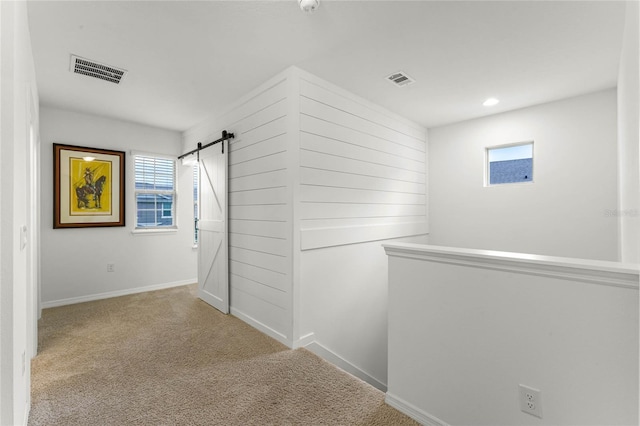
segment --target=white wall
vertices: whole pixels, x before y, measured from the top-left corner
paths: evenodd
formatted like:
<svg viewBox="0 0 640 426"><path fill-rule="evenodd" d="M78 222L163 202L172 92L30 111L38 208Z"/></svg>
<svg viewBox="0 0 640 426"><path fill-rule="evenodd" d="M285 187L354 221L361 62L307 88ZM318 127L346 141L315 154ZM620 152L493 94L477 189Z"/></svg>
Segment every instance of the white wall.
<svg viewBox="0 0 640 426"><path fill-rule="evenodd" d="M310 342L308 349L380 389L386 391L388 341L387 332L388 276L387 259L380 241L308 250L302 253L300 267L301 284L300 321L299 329L302 338ZM426 235L384 241L426 243Z"/></svg>
<svg viewBox="0 0 640 426"><path fill-rule="evenodd" d="M389 246L389 389L387 401L428 424L475 425L638 425L638 265L611 262L489 253L480 250L448 249L437 246ZM520 384L541 390L542 420L520 411L518 390Z"/></svg>
<svg viewBox="0 0 640 426"><path fill-rule="evenodd" d="M195 283L196 252L193 248L193 192L192 168L177 166L177 231L159 234L132 234L135 224L135 202L134 198L132 150L174 156L180 155L181 135L177 132L50 107L41 107L42 169L41 225L42 231L42 301L45 307L66 304L167 286ZM53 196L52 191L53 169L53 143L57 143L125 151L125 178L126 184L125 227L53 229ZM115 272L107 274L106 263L115 263Z"/></svg>
<svg viewBox="0 0 640 426"><path fill-rule="evenodd" d="M299 233L298 283L297 345L308 344L307 348L381 389L386 389L387 371L387 262L379 241L403 237L406 241L425 242L427 229L426 201L426 129L303 71L298 70L300 84L299 99L299 185L295 194L295 228Z"/></svg>
<svg viewBox="0 0 640 426"><path fill-rule="evenodd" d="M1 2L0 7L0 130L0 237L0 424L26 424L30 402L30 356L34 353L35 323L37 313L33 302L37 295L37 277L32 266L37 265L38 231L34 225L36 214L30 209L31 195L37 193L37 182L32 180L34 159L37 153L37 144L31 144L29 127L33 126L36 142L38 131L38 97L28 27L26 4L22 2ZM27 227L26 247L22 248L20 228Z"/></svg>
<svg viewBox="0 0 640 426"><path fill-rule="evenodd" d="M617 177L616 91L612 89L600 92L437 128L429 129L429 168L430 244L458 247L478 248L592 259L618 260ZM534 141L534 184L483 186L485 147L522 141Z"/></svg>
<svg viewBox="0 0 640 426"><path fill-rule="evenodd" d="M195 148L198 142L205 144L221 137L222 130L226 130L236 136L230 142L229 152L228 181L229 276L231 313L287 345L292 345L292 280L293 270L292 255L291 198L292 182L290 178L291 110L291 70L279 74L252 91L229 107L227 111L190 129L183 134L183 148L185 153ZM208 149L220 149L217 145Z"/></svg>
<svg viewBox="0 0 640 426"><path fill-rule="evenodd" d="M640 43L639 4L635 1L627 1L625 29L619 71L617 92L618 98L618 147L619 171L619 212L620 230L619 235L621 260L627 262L640 262L640 151L639 147L640 131L640 108L639 104L640 92Z"/></svg>

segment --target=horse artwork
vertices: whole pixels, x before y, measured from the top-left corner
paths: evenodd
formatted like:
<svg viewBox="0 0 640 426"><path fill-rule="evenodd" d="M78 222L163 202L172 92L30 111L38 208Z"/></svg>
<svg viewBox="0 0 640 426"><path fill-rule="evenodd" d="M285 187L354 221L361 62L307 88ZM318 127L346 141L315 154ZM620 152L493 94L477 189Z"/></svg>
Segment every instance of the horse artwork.
<svg viewBox="0 0 640 426"><path fill-rule="evenodd" d="M81 186L76 186L77 206L79 210L83 208L88 209L92 208L99 209L101 208L101 204L100 200L103 192L106 180L106 176L102 175L93 183L86 183ZM90 205L89 196L92 196L93 206Z"/></svg>
<svg viewBox="0 0 640 426"><path fill-rule="evenodd" d="M94 159L90 162L83 159L73 159L72 163L73 183L72 191L74 196L71 204L72 210L72 214L81 215L92 215L107 212L111 209L110 197L111 197L108 186L110 173L111 173L110 163ZM103 196L105 193L107 197Z"/></svg>
<svg viewBox="0 0 640 426"><path fill-rule="evenodd" d="M125 152L58 144L54 144L54 229L63 228L103 227L112 226L124 226L124 170Z"/></svg>

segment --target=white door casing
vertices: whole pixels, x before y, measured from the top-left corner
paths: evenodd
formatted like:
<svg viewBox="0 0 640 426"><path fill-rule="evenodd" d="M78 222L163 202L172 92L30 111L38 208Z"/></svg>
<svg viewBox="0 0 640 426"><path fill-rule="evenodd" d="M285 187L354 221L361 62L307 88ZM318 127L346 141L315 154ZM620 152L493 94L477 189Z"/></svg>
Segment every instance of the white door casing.
<svg viewBox="0 0 640 426"><path fill-rule="evenodd" d="M222 142L204 150L200 151L199 196L200 211L198 245L198 297L225 314L229 313L228 249L227 194L227 181L228 147L223 151L221 145L227 142Z"/></svg>

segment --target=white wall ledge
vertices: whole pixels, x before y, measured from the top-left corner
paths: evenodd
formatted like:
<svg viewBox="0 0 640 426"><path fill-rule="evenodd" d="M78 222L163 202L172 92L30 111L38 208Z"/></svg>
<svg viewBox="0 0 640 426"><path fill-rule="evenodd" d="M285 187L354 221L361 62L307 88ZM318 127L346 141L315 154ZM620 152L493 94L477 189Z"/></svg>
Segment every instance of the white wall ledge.
<svg viewBox="0 0 640 426"><path fill-rule="evenodd" d="M382 244L388 256L407 258L472 267L505 271L579 281L587 283L637 289L639 288L640 265L636 264L583 259L578 259L496 251L403 243Z"/></svg>

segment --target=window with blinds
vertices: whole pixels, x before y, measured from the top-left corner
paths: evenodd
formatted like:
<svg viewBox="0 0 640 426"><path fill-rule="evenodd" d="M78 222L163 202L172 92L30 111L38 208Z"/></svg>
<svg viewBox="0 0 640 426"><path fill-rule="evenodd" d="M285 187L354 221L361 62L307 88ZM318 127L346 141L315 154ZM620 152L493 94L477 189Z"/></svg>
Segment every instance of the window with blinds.
<svg viewBox="0 0 640 426"><path fill-rule="evenodd" d="M136 228L164 228L175 227L175 205L176 195L175 174L176 164L175 160L148 156L136 155L134 161L136 212Z"/></svg>

